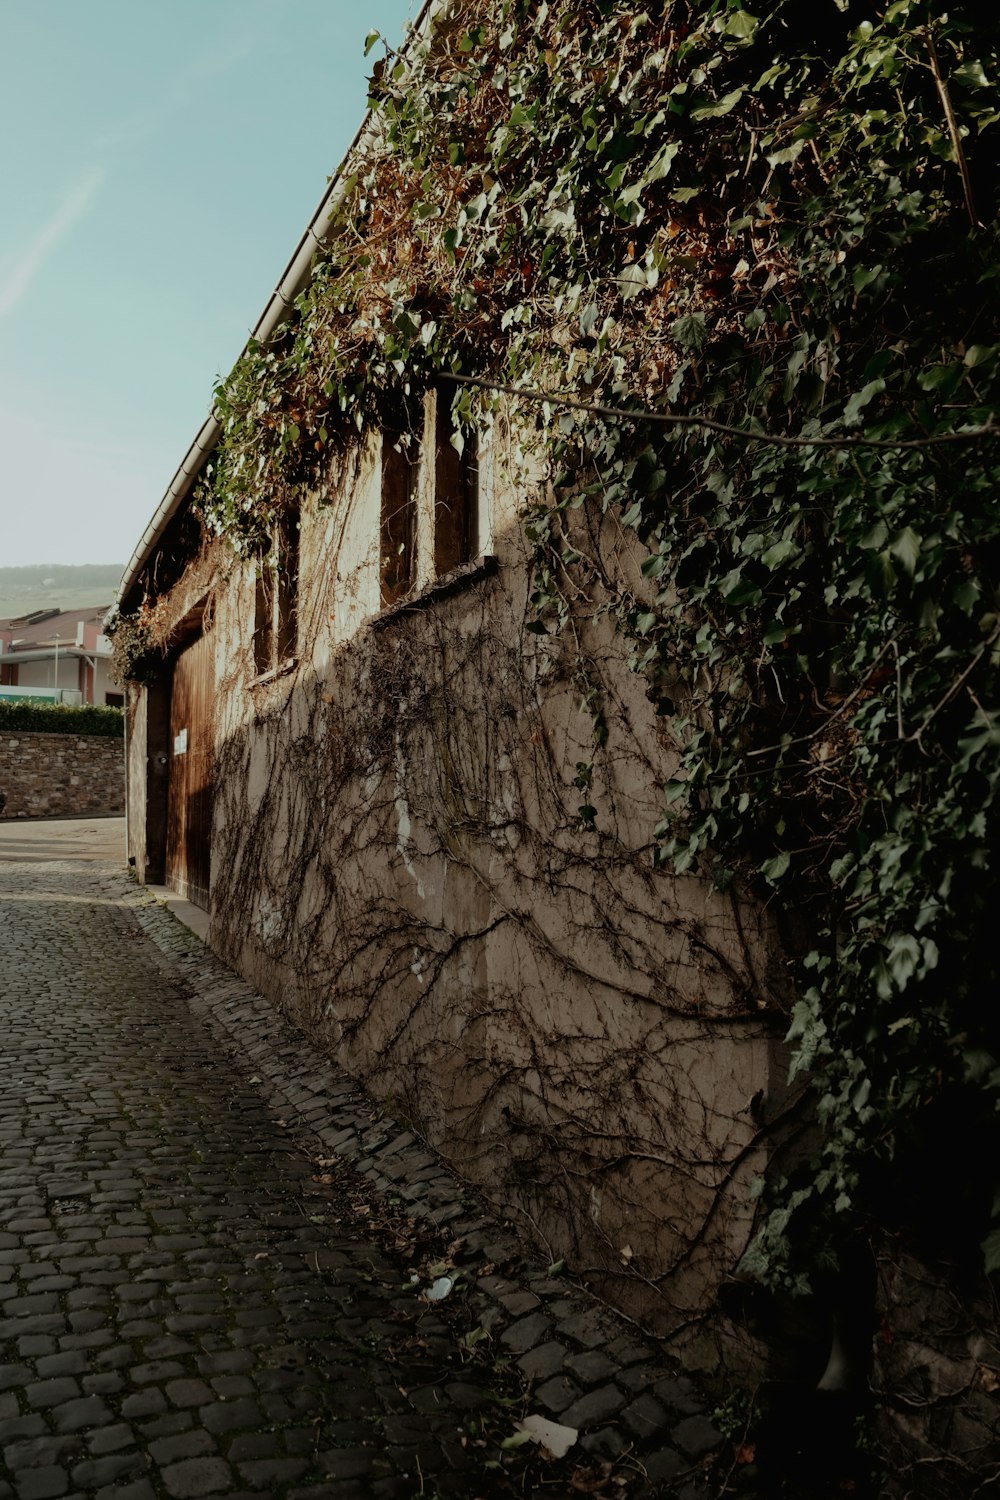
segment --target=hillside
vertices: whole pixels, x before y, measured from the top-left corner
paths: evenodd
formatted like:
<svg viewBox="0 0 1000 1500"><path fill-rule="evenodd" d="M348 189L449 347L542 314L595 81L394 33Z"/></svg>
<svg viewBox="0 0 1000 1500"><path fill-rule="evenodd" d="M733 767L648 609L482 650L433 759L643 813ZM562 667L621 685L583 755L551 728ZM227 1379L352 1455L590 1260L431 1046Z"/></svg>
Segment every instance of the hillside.
<svg viewBox="0 0 1000 1500"><path fill-rule="evenodd" d="M60 565L40 563L32 566L0 567L0 618L19 615L43 608L71 609L112 603L123 571L123 564Z"/></svg>

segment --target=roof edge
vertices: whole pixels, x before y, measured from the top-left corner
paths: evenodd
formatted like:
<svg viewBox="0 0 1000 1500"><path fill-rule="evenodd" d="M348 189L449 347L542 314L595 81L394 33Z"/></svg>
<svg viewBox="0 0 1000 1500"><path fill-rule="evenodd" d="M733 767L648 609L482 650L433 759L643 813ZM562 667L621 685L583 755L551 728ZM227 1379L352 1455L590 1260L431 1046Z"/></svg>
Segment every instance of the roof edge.
<svg viewBox="0 0 1000 1500"><path fill-rule="evenodd" d="M344 193L343 181L348 167L359 148L376 135L377 117L370 106L333 175L299 242L234 364L238 363L252 343L266 342L294 308L295 301L311 280L315 252L327 241L335 221L335 210ZM108 620L125 606L141 572L172 519L181 511L192 487L221 436L222 426L212 412L197 433L141 536L124 571ZM401 50L403 57L412 41L421 34L433 14L445 8L449 0L424 0Z"/></svg>

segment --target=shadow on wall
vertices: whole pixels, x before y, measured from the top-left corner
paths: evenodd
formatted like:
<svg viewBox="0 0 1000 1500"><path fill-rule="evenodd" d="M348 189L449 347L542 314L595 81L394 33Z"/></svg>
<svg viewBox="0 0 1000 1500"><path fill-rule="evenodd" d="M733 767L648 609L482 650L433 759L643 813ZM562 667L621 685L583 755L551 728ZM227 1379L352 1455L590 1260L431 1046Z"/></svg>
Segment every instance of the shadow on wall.
<svg viewBox="0 0 1000 1500"><path fill-rule="evenodd" d="M309 665L256 682L238 624L253 615L249 581L234 580L216 610L216 726L210 939L214 947L456 1166L616 1304L684 1344L691 1363L717 1364L716 1329L707 1317L720 1280L738 1260L751 1230L750 1182L785 1129L784 1018L773 1001L784 972L763 912L690 876L674 878L653 868L650 833L676 752L668 724L657 720L610 627L591 626L585 640L609 731L598 752L575 675L558 639L525 635L527 569L503 577L475 574L427 608L397 607L375 618L318 673ZM129 734L145 766L157 760L141 705L163 725L155 690L140 689ZM329 602L320 596L299 626L305 641ZM592 827L580 820L583 800L598 809Z"/></svg>

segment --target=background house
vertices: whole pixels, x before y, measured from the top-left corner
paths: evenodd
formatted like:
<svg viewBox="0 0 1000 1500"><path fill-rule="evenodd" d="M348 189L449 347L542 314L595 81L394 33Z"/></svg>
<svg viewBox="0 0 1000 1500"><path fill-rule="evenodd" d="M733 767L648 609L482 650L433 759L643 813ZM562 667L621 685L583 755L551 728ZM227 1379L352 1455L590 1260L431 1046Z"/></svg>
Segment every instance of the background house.
<svg viewBox="0 0 1000 1500"><path fill-rule="evenodd" d="M124 693L109 675L112 646L102 627L110 605L102 605L84 609L67 610L49 609L35 611L24 616L0 620L0 698L28 697L75 703L123 706Z"/></svg>

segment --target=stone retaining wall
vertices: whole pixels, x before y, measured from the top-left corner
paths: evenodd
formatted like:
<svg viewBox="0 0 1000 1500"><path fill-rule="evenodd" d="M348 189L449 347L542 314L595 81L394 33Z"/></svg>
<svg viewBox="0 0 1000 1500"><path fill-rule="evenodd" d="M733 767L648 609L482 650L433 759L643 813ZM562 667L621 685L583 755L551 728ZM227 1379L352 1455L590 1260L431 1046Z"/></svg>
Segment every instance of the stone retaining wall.
<svg viewBox="0 0 1000 1500"><path fill-rule="evenodd" d="M20 732L0 734L0 791L6 794L5 819L104 814L121 814L124 810L124 751L122 739L112 737Z"/></svg>

